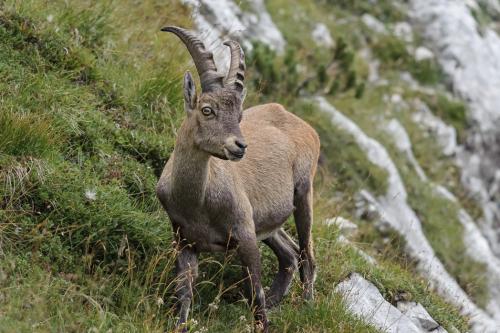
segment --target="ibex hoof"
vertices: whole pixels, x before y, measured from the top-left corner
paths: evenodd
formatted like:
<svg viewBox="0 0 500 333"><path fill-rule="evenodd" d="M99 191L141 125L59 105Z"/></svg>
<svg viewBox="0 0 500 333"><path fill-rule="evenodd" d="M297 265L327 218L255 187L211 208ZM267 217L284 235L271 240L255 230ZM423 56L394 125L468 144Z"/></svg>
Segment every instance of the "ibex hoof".
<svg viewBox="0 0 500 333"><path fill-rule="evenodd" d="M269 332L269 328L270 322L268 321L264 321L266 322L257 322L255 325L255 333L267 333Z"/></svg>
<svg viewBox="0 0 500 333"><path fill-rule="evenodd" d="M314 293L313 289L308 289L310 288L306 289L305 289L303 293L303 298L304 300L309 302L314 300Z"/></svg>

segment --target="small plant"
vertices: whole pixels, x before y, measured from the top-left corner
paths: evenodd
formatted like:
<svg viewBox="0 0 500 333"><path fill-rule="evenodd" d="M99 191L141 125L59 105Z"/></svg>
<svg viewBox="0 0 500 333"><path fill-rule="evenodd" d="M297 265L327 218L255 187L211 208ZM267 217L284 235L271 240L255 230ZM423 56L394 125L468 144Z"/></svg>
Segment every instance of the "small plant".
<svg viewBox="0 0 500 333"><path fill-rule="evenodd" d="M407 67L409 67L409 71L416 80L423 84L430 85L434 85L440 82L443 78L443 74L440 68L433 59L418 61L417 62L413 57L408 64Z"/></svg>
<svg viewBox="0 0 500 333"><path fill-rule="evenodd" d="M376 40L372 46L372 49L375 55L387 66L391 68L397 67L401 67L409 62L411 57L406 48L405 42L394 36L381 36Z"/></svg>

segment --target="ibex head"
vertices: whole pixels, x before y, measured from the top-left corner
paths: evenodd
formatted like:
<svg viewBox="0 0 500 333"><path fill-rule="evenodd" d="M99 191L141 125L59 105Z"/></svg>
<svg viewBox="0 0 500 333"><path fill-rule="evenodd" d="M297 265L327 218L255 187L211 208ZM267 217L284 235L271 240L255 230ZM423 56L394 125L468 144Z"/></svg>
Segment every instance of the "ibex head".
<svg viewBox="0 0 500 333"><path fill-rule="evenodd" d="M162 31L172 32L179 37L186 46L195 64L201 82L201 94L197 97L195 84L190 72L186 72L184 79L184 91L185 109L188 116L188 120L193 128L194 142L198 148L205 151L218 158L237 161L243 158L247 146L240 130L240 122L242 118L242 106L245 95L245 89L243 84L245 67L244 54L239 44L233 40L223 43L230 48L231 56L229 70L226 78L218 72L211 52L206 50L204 44L193 32L173 26L169 26L162 29Z"/></svg>

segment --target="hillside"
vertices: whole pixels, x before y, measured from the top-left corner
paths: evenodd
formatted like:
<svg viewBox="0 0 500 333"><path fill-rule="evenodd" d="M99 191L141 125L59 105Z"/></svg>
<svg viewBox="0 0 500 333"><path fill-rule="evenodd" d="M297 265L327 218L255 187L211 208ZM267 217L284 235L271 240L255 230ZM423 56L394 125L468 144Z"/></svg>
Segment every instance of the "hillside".
<svg viewBox="0 0 500 333"><path fill-rule="evenodd" d="M320 135L322 147L315 187L314 236L318 270L316 301L303 303L298 276L283 304L270 312L271 332L496 332L500 330L500 242L498 238L500 183L497 155L499 104L497 95L500 51L499 27L500 5L497 1L457 1L450 5L448 0L376 1L285 0L221 1L70 1L5 0L0 5L0 332L171 332L176 319L172 299L175 257L170 224L155 195L155 184L174 147L176 132L183 118L182 77L186 69L196 72L187 51L175 37L158 31L166 23L197 29L214 51L219 68L226 68L228 54L221 42L228 37L239 39L246 51L248 95L244 106L277 101L312 125ZM233 255L204 255L201 259L190 332L251 332L252 315L241 293L241 270ZM262 245L265 285L269 285L278 264L273 254ZM414 314L421 306L429 315ZM285 227L294 234L292 222ZM364 296L378 300L370 304ZM468 48L460 38L475 46Z"/></svg>

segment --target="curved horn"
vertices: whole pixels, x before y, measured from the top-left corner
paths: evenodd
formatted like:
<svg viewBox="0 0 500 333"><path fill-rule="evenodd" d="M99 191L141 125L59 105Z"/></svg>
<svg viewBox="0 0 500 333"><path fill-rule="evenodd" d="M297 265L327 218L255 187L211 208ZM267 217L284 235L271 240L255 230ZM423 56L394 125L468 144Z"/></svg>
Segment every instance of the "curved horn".
<svg viewBox="0 0 500 333"><path fill-rule="evenodd" d="M206 92L223 87L223 77L217 71L212 52L206 50L204 43L191 31L181 28L173 26L168 26L161 29L161 31L174 33L186 46L195 64L200 80L202 91Z"/></svg>
<svg viewBox="0 0 500 333"><path fill-rule="evenodd" d="M230 40L223 43L230 48L231 56L230 64L228 72L224 84L231 86L238 91L242 92L244 88L245 59L243 50L238 42Z"/></svg>

